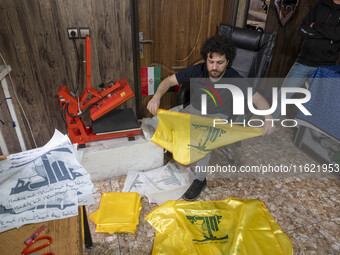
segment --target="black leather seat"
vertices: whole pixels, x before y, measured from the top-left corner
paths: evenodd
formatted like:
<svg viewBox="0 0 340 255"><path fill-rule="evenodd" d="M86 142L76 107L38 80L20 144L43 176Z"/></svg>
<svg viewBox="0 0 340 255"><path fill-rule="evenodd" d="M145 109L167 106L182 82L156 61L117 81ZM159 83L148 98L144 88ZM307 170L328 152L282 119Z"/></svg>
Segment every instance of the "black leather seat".
<svg viewBox="0 0 340 255"><path fill-rule="evenodd" d="M236 55L231 68L233 68L240 73L240 75L246 78L260 78L264 77L272 59L272 55L276 37L276 33L266 33L254 30L244 28L232 27L221 23L219 29L218 33L227 36L234 44L236 48ZM182 84L182 85L177 95L177 100L178 104L188 105L190 98L189 84ZM255 79L253 82L253 87L257 89L260 79Z"/></svg>
<svg viewBox="0 0 340 255"><path fill-rule="evenodd" d="M246 78L248 77L255 78L260 78L264 77L269 66L272 58L273 49L275 44L276 33L267 33L261 32L254 30L242 28L232 27L222 24L220 26L218 33L226 36L231 39L236 47L236 56L232 65L232 67L240 73L240 75Z"/></svg>

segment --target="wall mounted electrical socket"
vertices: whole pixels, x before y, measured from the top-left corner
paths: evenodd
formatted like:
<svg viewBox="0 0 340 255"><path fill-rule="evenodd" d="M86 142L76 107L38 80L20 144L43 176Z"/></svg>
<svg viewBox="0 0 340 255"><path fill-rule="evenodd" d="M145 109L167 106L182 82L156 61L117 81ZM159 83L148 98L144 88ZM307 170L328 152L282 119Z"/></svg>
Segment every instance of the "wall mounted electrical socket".
<svg viewBox="0 0 340 255"><path fill-rule="evenodd" d="M79 33L78 28L72 27L68 28L67 29L69 39L74 39L72 38L77 39L79 38Z"/></svg>
<svg viewBox="0 0 340 255"><path fill-rule="evenodd" d="M87 37L88 36L90 36L90 29L87 27L81 27L80 29L79 27L80 34L80 38L84 38L83 39Z"/></svg>

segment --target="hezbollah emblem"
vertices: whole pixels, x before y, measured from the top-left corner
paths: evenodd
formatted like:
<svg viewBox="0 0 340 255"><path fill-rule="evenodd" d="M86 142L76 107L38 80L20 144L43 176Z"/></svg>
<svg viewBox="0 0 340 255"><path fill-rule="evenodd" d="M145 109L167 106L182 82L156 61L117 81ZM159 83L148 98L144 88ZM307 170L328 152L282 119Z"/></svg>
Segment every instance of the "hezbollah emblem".
<svg viewBox="0 0 340 255"><path fill-rule="evenodd" d="M286 26L285 25L290 18L292 17L296 10L299 0L275 0L275 6L282 26Z"/></svg>
<svg viewBox="0 0 340 255"><path fill-rule="evenodd" d="M228 234L225 235L221 237L216 237L213 232L217 233L219 232L219 228L218 226L222 217L222 216L217 215L211 216L190 216L186 215L187 219L194 225L200 225L202 230L202 235L204 236L199 239L193 239L193 241L200 242L212 241L223 240L228 239Z"/></svg>

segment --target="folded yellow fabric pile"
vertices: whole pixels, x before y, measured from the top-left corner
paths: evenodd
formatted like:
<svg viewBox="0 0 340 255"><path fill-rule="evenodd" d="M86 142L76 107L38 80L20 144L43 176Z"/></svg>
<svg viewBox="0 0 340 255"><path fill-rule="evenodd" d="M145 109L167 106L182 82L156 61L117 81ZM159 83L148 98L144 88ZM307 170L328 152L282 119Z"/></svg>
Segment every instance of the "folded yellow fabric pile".
<svg viewBox="0 0 340 255"><path fill-rule="evenodd" d="M262 135L264 129L260 128L244 127L236 125L224 124L214 124L214 119L200 116L183 113L167 111L168 110L158 109L157 114L159 121L157 128L151 140L153 142L173 153L173 159L184 165L187 165L203 158L214 149L245 139Z"/></svg>
<svg viewBox="0 0 340 255"><path fill-rule="evenodd" d="M88 217L96 224L96 232L106 232L110 234L117 232L131 233L134 234L137 226L139 223L139 217L142 206L140 199L141 195L136 192L111 192L107 193L103 193L100 204L100 208L95 212Z"/></svg>
<svg viewBox="0 0 340 255"><path fill-rule="evenodd" d="M258 200L254 199L245 199L229 198L229 199L218 201L197 201L193 202L179 201L169 201L156 208L144 218L155 228L156 232L152 254L189 254L193 255L198 254L211 255L228 254L253 255L267 254L276 255L292 255L293 251L292 244L290 240L283 232L273 218L264 204Z"/></svg>

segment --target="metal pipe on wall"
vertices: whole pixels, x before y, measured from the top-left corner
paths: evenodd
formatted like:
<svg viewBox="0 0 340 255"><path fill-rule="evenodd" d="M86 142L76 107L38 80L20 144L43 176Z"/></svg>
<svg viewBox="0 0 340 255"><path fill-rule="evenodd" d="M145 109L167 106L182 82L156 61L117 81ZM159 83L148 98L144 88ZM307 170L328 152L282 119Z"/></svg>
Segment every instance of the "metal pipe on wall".
<svg viewBox="0 0 340 255"><path fill-rule="evenodd" d="M239 4L239 0L235 0L233 13L232 26L234 27L236 26L236 22L238 10Z"/></svg>
<svg viewBox="0 0 340 255"><path fill-rule="evenodd" d="M140 98L141 94L139 85L139 71L138 73L139 67L139 62L138 64L139 59L137 55L138 48L137 47L137 40L139 40L136 35L137 35L138 31L138 25L136 22L136 16L135 16L138 11L137 10L137 2L134 0L130 0L131 20L132 45L133 55L133 69L134 83L135 103L137 119L142 117L140 106L141 108L141 102Z"/></svg>
<svg viewBox="0 0 340 255"><path fill-rule="evenodd" d="M245 13L243 22L243 26L241 27L245 27L247 23L249 8L250 4L250 0L246 0L245 9Z"/></svg>

